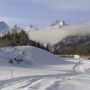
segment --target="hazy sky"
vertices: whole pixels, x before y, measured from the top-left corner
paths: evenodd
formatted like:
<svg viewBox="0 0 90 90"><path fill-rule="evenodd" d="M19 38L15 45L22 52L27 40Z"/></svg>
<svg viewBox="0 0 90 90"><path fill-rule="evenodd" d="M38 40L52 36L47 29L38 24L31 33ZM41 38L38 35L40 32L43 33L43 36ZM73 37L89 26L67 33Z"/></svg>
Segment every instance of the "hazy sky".
<svg viewBox="0 0 90 90"><path fill-rule="evenodd" d="M15 24L18 24L24 26L28 26L29 24L33 24L38 27L45 27L49 25L56 19L58 19L66 21L66 23L71 24L79 24L83 23L88 22L90 21L90 0L0 0L0 21L5 21L11 26Z"/></svg>

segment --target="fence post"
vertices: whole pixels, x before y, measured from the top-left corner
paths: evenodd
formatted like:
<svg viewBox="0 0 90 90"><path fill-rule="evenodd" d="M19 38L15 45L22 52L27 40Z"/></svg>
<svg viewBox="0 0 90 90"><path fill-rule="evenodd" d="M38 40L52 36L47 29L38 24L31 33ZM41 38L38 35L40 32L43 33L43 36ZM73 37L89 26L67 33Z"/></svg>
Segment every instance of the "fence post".
<svg viewBox="0 0 90 90"><path fill-rule="evenodd" d="M13 69L11 69L11 79L13 79Z"/></svg>

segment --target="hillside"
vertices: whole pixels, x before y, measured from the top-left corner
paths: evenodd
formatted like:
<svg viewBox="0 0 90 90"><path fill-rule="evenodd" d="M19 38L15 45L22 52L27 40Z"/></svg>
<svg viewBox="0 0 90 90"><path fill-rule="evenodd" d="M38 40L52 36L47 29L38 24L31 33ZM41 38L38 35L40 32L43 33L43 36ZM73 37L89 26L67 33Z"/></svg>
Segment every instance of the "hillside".
<svg viewBox="0 0 90 90"><path fill-rule="evenodd" d="M73 90L90 90L90 83L89 85L90 77L90 63L87 59L83 58L77 60L73 58L63 58L56 56L53 55L48 52L45 51L38 48L33 47L29 46L19 46L17 47L11 47L1 48L0 51L0 90ZM9 60L13 60L13 63L10 63ZM20 60L20 62L19 63L16 61Z"/></svg>
<svg viewBox="0 0 90 90"><path fill-rule="evenodd" d="M88 35L77 35L69 36L60 41L56 44L55 44L53 48L54 48L54 52L58 53L59 54L72 54L70 55L74 54L85 55L90 55L90 34L86 34Z"/></svg>
<svg viewBox="0 0 90 90"><path fill-rule="evenodd" d="M19 66L20 66L27 65L25 66L30 65L28 66L32 65L36 65L34 64L39 65L49 65L58 64L62 63L62 59L61 61L57 56L53 56L55 55L49 53L49 52L46 51L35 47L29 46L16 46L18 47L13 47L15 48L11 47L1 48L0 51L0 58L1 58L0 62L0 66L3 66L3 64L6 65L4 64L11 66L9 65L14 65L15 64ZM22 60L19 62L17 61ZM12 60L12 62L9 61Z"/></svg>

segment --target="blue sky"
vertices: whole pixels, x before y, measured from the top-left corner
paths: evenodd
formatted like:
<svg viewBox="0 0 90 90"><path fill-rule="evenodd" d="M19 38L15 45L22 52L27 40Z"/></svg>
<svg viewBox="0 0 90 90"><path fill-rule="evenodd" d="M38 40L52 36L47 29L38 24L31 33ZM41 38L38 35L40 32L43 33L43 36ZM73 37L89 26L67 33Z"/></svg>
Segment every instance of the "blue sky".
<svg viewBox="0 0 90 90"><path fill-rule="evenodd" d="M14 26L12 25L17 24L23 26L29 26L27 25L32 24L38 27L45 27L50 25L50 23L51 23L56 19L58 19L66 21L66 23L71 24L80 24L85 23L90 21L90 0L0 0L0 21L2 21L2 20L7 22L10 26Z"/></svg>

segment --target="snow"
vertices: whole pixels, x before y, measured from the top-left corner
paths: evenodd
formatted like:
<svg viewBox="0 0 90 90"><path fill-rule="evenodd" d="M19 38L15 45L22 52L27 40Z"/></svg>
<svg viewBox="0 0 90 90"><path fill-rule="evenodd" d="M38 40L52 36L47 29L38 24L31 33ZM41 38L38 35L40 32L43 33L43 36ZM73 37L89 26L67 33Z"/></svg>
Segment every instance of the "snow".
<svg viewBox="0 0 90 90"><path fill-rule="evenodd" d="M58 64L59 62L59 60L61 64L61 62L57 56L55 56L52 54L51 54L48 52L41 49L30 46L25 46L21 47L19 46L17 47L13 47L15 48L10 47L6 48L2 48L0 51L0 53L4 53L0 55L0 59L1 58L5 59L3 60L7 62L7 59L18 58L18 59L22 58L25 60L23 61L28 61L32 64L47 65L54 64ZM5 56L6 57L3 56L4 54Z"/></svg>
<svg viewBox="0 0 90 90"><path fill-rule="evenodd" d="M82 63L80 63L80 60L78 63L74 65L73 70L78 73L84 73L85 71L82 65Z"/></svg>
<svg viewBox="0 0 90 90"><path fill-rule="evenodd" d="M84 73L87 69L90 64L90 62L87 60L79 59L78 63L77 63L73 66L73 70L78 73Z"/></svg>
<svg viewBox="0 0 90 90"><path fill-rule="evenodd" d="M75 60L76 59L80 59L80 55L74 55Z"/></svg>
<svg viewBox="0 0 90 90"><path fill-rule="evenodd" d="M29 46L20 46L16 47L11 47L1 48L0 51L0 90L90 90L90 64L89 60L88 60L84 58L74 59L76 58L71 58L65 57L67 58L62 58L58 56L56 56L46 51L42 50L41 49ZM15 62L13 64L8 62L11 58L23 59L24 61L19 63L19 64Z"/></svg>

